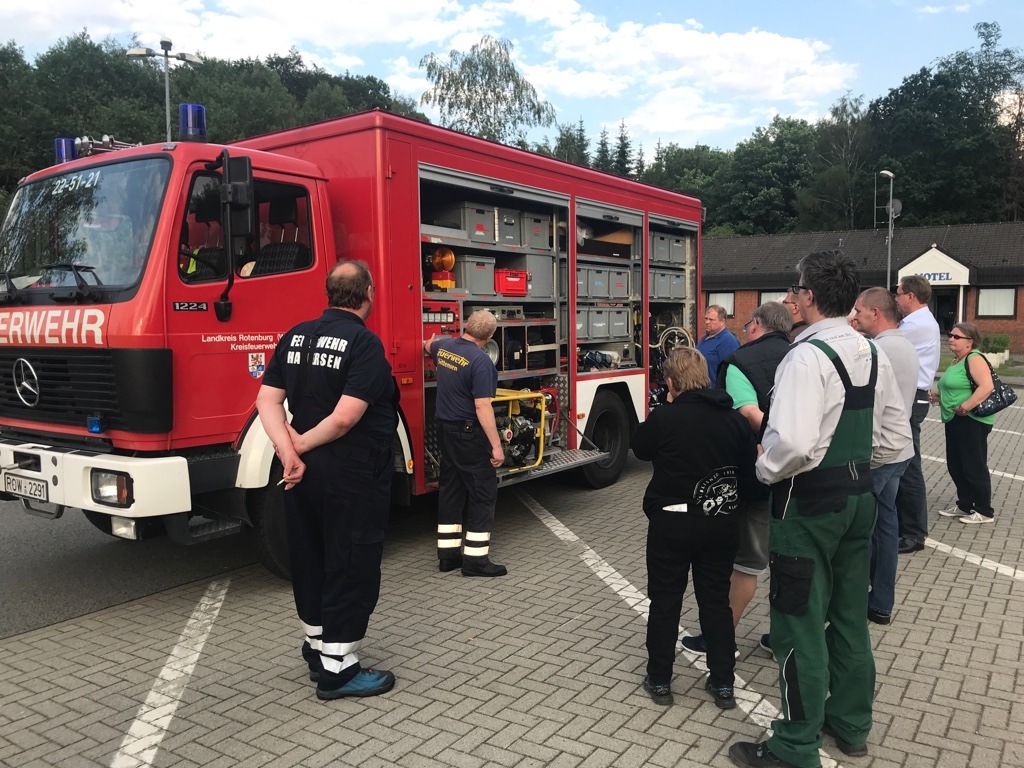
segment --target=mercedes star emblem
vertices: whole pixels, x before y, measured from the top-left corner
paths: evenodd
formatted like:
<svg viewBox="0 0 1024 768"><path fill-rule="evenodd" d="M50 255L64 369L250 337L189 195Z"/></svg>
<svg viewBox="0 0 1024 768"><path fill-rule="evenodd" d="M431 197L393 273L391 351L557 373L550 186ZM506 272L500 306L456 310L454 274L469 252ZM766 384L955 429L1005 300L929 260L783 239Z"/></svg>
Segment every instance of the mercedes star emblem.
<svg viewBox="0 0 1024 768"><path fill-rule="evenodd" d="M30 408L38 405L40 396L40 389L38 375L29 361L24 358L19 358L14 361L12 369L13 373L13 378L16 394L23 403Z"/></svg>

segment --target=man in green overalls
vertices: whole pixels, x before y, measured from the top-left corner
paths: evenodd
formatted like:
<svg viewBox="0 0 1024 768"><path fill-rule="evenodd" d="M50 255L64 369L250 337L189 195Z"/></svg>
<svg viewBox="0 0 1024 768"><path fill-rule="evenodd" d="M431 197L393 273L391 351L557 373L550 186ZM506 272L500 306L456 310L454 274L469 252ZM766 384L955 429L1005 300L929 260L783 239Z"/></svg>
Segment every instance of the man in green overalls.
<svg viewBox="0 0 1024 768"><path fill-rule="evenodd" d="M771 486L770 569L771 647L780 668L781 718L773 722L773 735L763 743L734 743L728 751L732 762L741 767L773 766L820 767L821 731L834 736L838 748L848 755L864 755L871 725L875 672L867 621L870 545L876 514L869 464L891 463L911 441L909 419L888 358L849 326L846 320L860 290L855 264L839 251L810 254L799 265L800 282L790 288L807 325L777 370L762 454L756 465L759 480Z"/></svg>

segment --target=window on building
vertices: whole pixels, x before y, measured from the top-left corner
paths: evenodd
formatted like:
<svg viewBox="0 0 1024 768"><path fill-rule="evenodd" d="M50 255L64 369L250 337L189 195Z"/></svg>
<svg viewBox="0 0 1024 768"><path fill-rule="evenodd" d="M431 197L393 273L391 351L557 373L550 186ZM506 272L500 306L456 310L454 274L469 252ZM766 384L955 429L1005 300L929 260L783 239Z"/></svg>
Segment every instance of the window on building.
<svg viewBox="0 0 1024 768"><path fill-rule="evenodd" d="M762 291L759 295L759 305L769 302L782 302L786 295L786 291Z"/></svg>
<svg viewBox="0 0 1024 768"><path fill-rule="evenodd" d="M717 305L724 307L728 317L735 317L734 304L735 297L733 292L726 293L708 293L708 306Z"/></svg>
<svg viewBox="0 0 1024 768"><path fill-rule="evenodd" d="M1015 316L1016 288L979 288L977 312L977 317L1011 317Z"/></svg>

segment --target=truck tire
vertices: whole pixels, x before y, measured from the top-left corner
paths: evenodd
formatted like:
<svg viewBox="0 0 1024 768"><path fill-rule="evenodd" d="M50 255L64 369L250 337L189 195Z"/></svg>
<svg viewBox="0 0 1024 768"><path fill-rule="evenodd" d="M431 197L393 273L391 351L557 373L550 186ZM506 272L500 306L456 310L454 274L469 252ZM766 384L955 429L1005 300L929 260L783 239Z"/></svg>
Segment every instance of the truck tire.
<svg viewBox="0 0 1024 768"><path fill-rule="evenodd" d="M611 392L601 391L596 394L585 432L586 437L604 451L610 454L605 460L586 465L578 470L578 478L585 485L595 489L607 487L618 480L626 463L630 436L629 422L624 405L621 399ZM584 447L589 447L589 443L584 443Z"/></svg>
<svg viewBox="0 0 1024 768"><path fill-rule="evenodd" d="M266 487L247 491L247 507L253 526L252 532L254 551L257 559L268 571L286 580L290 580L290 559L288 550L282 487L277 486L283 475L283 467L276 458L271 466L269 483Z"/></svg>

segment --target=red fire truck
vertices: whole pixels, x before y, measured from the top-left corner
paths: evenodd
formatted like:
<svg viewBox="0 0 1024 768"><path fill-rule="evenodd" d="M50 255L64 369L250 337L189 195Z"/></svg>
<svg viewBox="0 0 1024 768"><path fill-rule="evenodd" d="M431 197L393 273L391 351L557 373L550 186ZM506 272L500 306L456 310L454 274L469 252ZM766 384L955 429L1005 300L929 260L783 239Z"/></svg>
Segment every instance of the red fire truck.
<svg viewBox="0 0 1024 768"><path fill-rule="evenodd" d="M67 508L79 508L98 529L130 540L165 534L186 544L254 528L258 558L274 572L287 575L280 468L253 406L265 367L283 331L323 310L325 276L340 257L367 261L378 289L369 324L383 340L401 395L394 486L402 500L436 489L439 475L434 372L420 342L433 333L459 335L461 320L480 307L494 311L500 327L488 349L500 374L495 409L509 461L499 472L502 485L569 469L594 488L616 482L625 463L631 427L645 416L659 386L661 358L676 345L690 343L699 309L701 207L698 200L376 110L248 139L227 147L185 140L106 152L84 140L82 156L32 175L20 183L0 232L0 498L20 501L30 513L58 519Z"/></svg>

